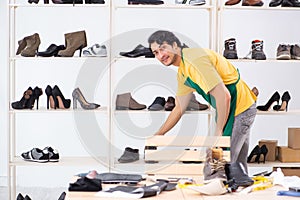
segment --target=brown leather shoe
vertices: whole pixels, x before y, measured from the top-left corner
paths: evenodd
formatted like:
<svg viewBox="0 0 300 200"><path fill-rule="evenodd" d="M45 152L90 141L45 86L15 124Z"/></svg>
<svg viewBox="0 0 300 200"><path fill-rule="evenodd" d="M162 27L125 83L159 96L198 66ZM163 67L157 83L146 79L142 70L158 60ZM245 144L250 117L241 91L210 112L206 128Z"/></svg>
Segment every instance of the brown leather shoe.
<svg viewBox="0 0 300 200"><path fill-rule="evenodd" d="M171 96L169 96L164 107L166 111L172 111L175 106L175 98Z"/></svg>
<svg viewBox="0 0 300 200"><path fill-rule="evenodd" d="M243 0L242 5L243 6L262 6L264 4L263 1L259 0Z"/></svg>
<svg viewBox="0 0 300 200"><path fill-rule="evenodd" d="M116 104L116 110L141 110L146 108L146 105L140 104L137 102L132 98L131 93L123 93L125 94L121 94L117 95Z"/></svg>
<svg viewBox="0 0 300 200"><path fill-rule="evenodd" d="M240 3L241 0L227 0L229 1L225 2L225 5L235 5L239 3Z"/></svg>

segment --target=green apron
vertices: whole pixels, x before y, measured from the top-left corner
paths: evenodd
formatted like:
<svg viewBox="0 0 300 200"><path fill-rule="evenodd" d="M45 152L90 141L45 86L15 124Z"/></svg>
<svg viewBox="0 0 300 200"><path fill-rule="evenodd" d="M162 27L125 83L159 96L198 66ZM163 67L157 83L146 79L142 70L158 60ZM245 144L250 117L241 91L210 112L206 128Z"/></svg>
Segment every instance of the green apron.
<svg viewBox="0 0 300 200"><path fill-rule="evenodd" d="M226 87L229 91L231 96L230 109L228 118L223 130L223 136L231 136L233 127L234 120L235 116L234 116L236 108L237 94L236 84L237 84L240 79L240 75L238 71L238 77L237 81L231 84L225 85ZM216 104L215 100L212 95L207 94L195 83L188 77L184 84L187 86L192 88L196 90L212 107L216 109ZM182 60L184 64L183 58L183 56L182 54ZM216 119L217 117L218 113L217 115L216 113Z"/></svg>

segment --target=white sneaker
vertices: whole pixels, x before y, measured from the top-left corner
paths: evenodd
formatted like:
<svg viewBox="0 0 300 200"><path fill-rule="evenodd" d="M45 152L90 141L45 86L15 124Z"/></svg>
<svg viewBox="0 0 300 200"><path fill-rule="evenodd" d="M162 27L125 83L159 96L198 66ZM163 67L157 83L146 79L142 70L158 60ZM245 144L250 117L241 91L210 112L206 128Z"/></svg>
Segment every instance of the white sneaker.
<svg viewBox="0 0 300 200"><path fill-rule="evenodd" d="M207 2L204 0L190 0L189 3L191 5L203 5Z"/></svg>
<svg viewBox="0 0 300 200"><path fill-rule="evenodd" d="M104 57L108 56L107 55L107 50L105 45L94 44L93 46L88 48L88 49L83 51L83 55L86 56Z"/></svg>

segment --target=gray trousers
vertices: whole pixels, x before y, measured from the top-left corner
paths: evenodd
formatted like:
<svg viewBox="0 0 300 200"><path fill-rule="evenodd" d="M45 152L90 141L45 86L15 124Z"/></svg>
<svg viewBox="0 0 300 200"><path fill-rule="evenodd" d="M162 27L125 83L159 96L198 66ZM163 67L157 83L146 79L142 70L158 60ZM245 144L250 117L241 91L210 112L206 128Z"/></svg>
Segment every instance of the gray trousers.
<svg viewBox="0 0 300 200"><path fill-rule="evenodd" d="M249 147L249 143L250 129L254 121L256 114L257 110L256 109L256 104L255 102L252 106L242 113L236 116L234 120L233 128L231 137L230 152L230 156L231 162L241 162L244 167L247 173L248 173L247 163L247 159Z"/></svg>

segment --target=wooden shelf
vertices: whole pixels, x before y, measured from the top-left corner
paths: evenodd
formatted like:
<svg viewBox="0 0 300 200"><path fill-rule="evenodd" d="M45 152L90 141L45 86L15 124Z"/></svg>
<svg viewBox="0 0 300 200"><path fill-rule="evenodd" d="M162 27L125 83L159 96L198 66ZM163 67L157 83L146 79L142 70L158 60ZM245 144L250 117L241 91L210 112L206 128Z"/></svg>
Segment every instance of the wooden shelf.
<svg viewBox="0 0 300 200"><path fill-rule="evenodd" d="M266 161L266 163L249 163L248 166L251 167L300 167L300 163L295 163L297 162L291 163L285 163L278 161Z"/></svg>

